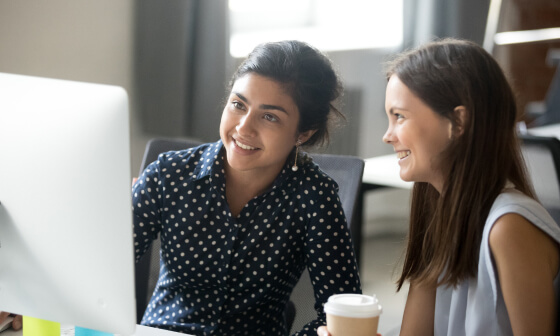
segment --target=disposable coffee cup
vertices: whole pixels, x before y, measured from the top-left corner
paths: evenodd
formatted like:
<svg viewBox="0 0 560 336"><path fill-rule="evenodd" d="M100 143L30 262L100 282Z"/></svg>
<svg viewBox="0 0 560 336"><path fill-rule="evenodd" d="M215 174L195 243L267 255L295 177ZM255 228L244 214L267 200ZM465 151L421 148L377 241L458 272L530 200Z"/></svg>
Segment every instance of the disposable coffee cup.
<svg viewBox="0 0 560 336"><path fill-rule="evenodd" d="M379 304L378 299L374 296L355 294L337 294L330 297L324 307L327 320L327 329L332 336L373 336L377 335L379 317L382 312L382 308Z"/></svg>

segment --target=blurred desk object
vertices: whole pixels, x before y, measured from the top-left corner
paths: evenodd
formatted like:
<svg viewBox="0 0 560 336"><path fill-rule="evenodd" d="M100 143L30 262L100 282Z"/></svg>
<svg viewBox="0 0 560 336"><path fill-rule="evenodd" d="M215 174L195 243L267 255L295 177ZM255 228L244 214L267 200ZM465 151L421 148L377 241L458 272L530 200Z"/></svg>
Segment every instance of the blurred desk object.
<svg viewBox="0 0 560 336"><path fill-rule="evenodd" d="M526 107L525 111L528 115L537 117L531 124L533 126L539 126L548 125L560 122L560 66L559 68L560 60L560 49L550 49L548 52L546 62L551 67L556 67L556 69L548 90L544 101L533 102L529 102ZM560 28L558 28L559 33L560 35Z"/></svg>
<svg viewBox="0 0 560 336"><path fill-rule="evenodd" d="M137 325L135 333L132 335L122 335L123 336L190 336L186 334L159 329L140 325ZM22 330L16 331L10 329L0 333L1 336L22 336L23 334ZM74 336L74 327L67 327L61 326L61 336ZM122 336L117 334L114 336Z"/></svg>
<svg viewBox="0 0 560 336"><path fill-rule="evenodd" d="M542 126L560 122L559 90L560 74L558 67L558 51L560 47L560 0L490 0L483 46L499 63L507 75L515 91L519 110L525 112L523 117L526 123L532 127Z"/></svg>
<svg viewBox="0 0 560 336"><path fill-rule="evenodd" d="M554 137L559 138L560 140L560 123L555 123L557 124L552 124L544 126L536 127L531 128L527 129L527 133L531 135L537 136ZM367 160L366 162L366 168L367 166ZM557 112L560 114L560 111Z"/></svg>
<svg viewBox="0 0 560 336"><path fill-rule="evenodd" d="M362 182L362 192L389 187L405 189L411 189L413 184L412 182L406 182L401 179L399 174L400 170L396 154L392 154L365 159L365 164Z"/></svg>

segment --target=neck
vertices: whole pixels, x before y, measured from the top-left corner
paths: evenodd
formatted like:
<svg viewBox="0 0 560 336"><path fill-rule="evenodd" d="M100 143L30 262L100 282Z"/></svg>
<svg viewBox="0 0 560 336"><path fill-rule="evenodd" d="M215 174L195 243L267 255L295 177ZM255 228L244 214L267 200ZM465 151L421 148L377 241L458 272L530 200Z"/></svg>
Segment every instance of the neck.
<svg viewBox="0 0 560 336"><path fill-rule="evenodd" d="M281 170L273 174L267 174L257 171L238 171L233 169L226 163L225 167L226 185L226 198L233 216L237 217L243 208L250 200L266 191L271 186Z"/></svg>

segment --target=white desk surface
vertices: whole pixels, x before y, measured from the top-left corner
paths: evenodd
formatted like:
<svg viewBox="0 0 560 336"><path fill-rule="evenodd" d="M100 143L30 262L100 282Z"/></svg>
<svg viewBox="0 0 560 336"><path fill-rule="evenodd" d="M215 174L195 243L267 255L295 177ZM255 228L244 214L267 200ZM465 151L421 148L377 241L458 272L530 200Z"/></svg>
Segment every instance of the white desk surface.
<svg viewBox="0 0 560 336"><path fill-rule="evenodd" d="M399 174L400 170L398 163L398 159L396 154L391 154L365 159L365 164L362 182L382 186L408 189L412 189L413 182L406 182L401 179Z"/></svg>
<svg viewBox="0 0 560 336"><path fill-rule="evenodd" d="M148 327L147 326L137 325L135 334L129 336L188 336L190 335L181 333L168 331L166 330ZM0 333L0 336L21 336L23 335L22 331L15 331L10 329ZM65 327L61 327L61 336L73 336L74 332L73 328Z"/></svg>
<svg viewBox="0 0 560 336"><path fill-rule="evenodd" d="M542 126L538 127L530 128L527 130L529 134L537 136L544 136L555 137L560 138L560 124L552 124L550 125Z"/></svg>

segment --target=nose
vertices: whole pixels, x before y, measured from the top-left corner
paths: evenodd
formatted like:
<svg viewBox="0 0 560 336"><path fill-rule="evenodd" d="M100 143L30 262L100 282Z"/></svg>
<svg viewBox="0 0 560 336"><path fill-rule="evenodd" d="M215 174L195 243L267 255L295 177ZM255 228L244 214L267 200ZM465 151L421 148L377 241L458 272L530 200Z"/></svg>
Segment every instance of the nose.
<svg viewBox="0 0 560 336"><path fill-rule="evenodd" d="M382 139L383 142L387 144L390 144L395 141L394 140L393 131L391 127L389 126L387 130L383 136Z"/></svg>
<svg viewBox="0 0 560 336"><path fill-rule="evenodd" d="M251 136L254 134L255 130L253 118L253 116L251 113L247 113L241 117L236 127L236 129L237 133L243 136Z"/></svg>

